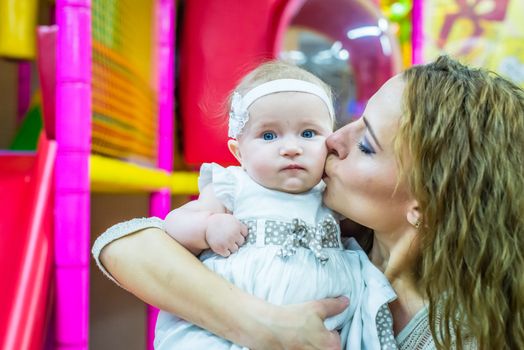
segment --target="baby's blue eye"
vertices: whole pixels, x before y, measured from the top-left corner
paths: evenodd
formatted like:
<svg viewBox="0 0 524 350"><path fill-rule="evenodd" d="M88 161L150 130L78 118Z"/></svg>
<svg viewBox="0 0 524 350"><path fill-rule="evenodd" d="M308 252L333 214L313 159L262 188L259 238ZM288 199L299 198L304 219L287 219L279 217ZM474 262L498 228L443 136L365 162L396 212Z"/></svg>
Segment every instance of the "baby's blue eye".
<svg viewBox="0 0 524 350"><path fill-rule="evenodd" d="M264 132L262 136L263 139L268 141L271 140L272 140L276 138L276 134L273 132Z"/></svg>
<svg viewBox="0 0 524 350"><path fill-rule="evenodd" d="M301 136L305 138L313 138L316 134L316 132L312 130L306 130L302 132Z"/></svg>

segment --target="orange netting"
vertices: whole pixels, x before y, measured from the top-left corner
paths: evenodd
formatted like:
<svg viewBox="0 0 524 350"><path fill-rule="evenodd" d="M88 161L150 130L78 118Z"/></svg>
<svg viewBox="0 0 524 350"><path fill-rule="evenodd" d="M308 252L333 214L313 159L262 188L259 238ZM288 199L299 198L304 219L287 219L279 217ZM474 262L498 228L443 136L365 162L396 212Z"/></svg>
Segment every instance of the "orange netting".
<svg viewBox="0 0 524 350"><path fill-rule="evenodd" d="M119 0L93 0L92 5L92 108L93 112L92 127L92 153L149 164L155 164L157 155L157 95L153 69L154 55L153 1Z"/></svg>

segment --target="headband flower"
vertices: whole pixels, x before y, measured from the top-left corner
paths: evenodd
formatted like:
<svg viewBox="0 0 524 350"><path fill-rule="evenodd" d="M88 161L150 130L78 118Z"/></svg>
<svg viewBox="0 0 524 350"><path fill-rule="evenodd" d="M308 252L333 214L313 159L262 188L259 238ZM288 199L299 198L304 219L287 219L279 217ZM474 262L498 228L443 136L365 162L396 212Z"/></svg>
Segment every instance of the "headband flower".
<svg viewBox="0 0 524 350"><path fill-rule="evenodd" d="M236 90L233 94L231 102L231 108L229 114L229 123L228 136L231 138L236 138L241 132L248 120L249 116L247 108L243 105L243 101L242 96Z"/></svg>

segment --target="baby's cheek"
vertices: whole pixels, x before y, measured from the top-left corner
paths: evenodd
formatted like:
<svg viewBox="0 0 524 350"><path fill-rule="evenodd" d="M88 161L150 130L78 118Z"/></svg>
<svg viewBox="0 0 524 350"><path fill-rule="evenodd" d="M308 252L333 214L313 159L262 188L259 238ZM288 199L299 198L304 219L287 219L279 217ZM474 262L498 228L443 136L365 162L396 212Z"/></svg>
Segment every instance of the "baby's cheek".
<svg viewBox="0 0 524 350"><path fill-rule="evenodd" d="M261 184L269 187L272 181L274 181L275 173L272 169L271 163L270 160L259 162L251 167L251 177Z"/></svg>
<svg viewBox="0 0 524 350"><path fill-rule="evenodd" d="M322 155L318 157L315 162L314 169L312 172L314 175L316 181L320 181L324 173L326 155Z"/></svg>
<svg viewBox="0 0 524 350"><path fill-rule="evenodd" d="M327 156L328 153L327 148L324 143L318 152L318 156L316 158L318 161L319 167L323 170Z"/></svg>

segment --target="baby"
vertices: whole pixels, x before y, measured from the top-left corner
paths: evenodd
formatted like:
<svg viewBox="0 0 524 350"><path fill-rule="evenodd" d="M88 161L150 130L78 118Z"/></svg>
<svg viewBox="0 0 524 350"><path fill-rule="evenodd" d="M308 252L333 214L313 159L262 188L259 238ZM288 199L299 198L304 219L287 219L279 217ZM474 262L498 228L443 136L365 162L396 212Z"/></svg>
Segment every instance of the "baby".
<svg viewBox="0 0 524 350"><path fill-rule="evenodd" d="M326 327L331 330L346 328L344 333L357 348L376 343L376 339L363 339L363 327L377 327L374 319L367 320L358 312L366 282L361 266L362 251L345 250L342 244L336 215L322 204L324 163L327 155L326 138L333 130L335 120L330 89L317 77L297 67L280 62L270 62L261 65L244 78L231 96L228 148L241 165L224 168L216 164L202 164L199 181L200 197L172 211L165 219L165 230L188 249L197 254L205 265L245 291L275 304L290 304L328 297L344 295L350 299L350 307L340 314L325 321ZM155 349L235 349L237 346L173 315L161 311L157 323Z"/></svg>

